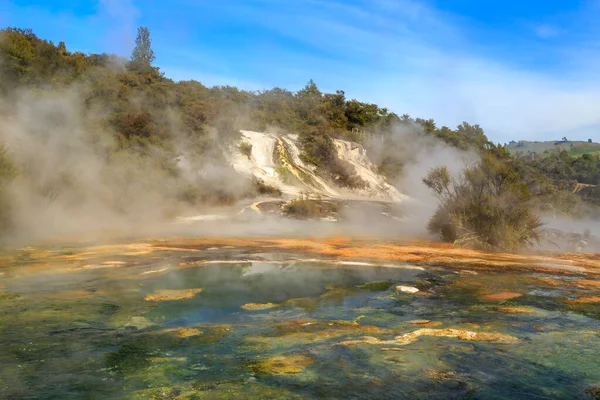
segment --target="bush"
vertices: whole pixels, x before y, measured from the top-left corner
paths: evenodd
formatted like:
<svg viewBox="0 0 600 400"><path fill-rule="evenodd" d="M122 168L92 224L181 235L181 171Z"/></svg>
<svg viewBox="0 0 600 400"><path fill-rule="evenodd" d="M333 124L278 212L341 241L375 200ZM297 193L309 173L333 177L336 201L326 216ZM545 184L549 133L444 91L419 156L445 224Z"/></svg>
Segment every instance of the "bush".
<svg viewBox="0 0 600 400"><path fill-rule="evenodd" d="M326 166L336 158L336 149L332 138L326 133L315 131L314 131L301 135L300 142L303 152L300 156L302 160L307 163L322 167Z"/></svg>
<svg viewBox="0 0 600 400"><path fill-rule="evenodd" d="M354 168L351 164L344 160L335 159L328 165L327 170L332 176L335 182L341 187L353 189L362 189L368 187L368 183L363 179L355 173Z"/></svg>
<svg viewBox="0 0 600 400"><path fill-rule="evenodd" d="M327 217L338 212L337 204L331 202L303 199L294 199L285 204L283 210L285 214L291 217L299 219L318 219Z"/></svg>
<svg viewBox="0 0 600 400"><path fill-rule="evenodd" d="M280 197L282 196L282 191L278 188L274 186L266 184L263 180L259 179L255 179L254 182L255 188L257 193L264 196L267 195L269 196Z"/></svg>
<svg viewBox="0 0 600 400"><path fill-rule="evenodd" d="M533 214L529 201L529 193L527 187L516 172L508 165L490 156L486 156L482 161L471 167L465 169L459 178L451 177L446 167L433 168L423 181L434 193L440 201L440 205L428 224L428 229L433 233L439 234L442 240L452 242L462 246L489 250L493 249L511 251L530 245L539 240L538 228L542 226L540 219Z"/></svg>
<svg viewBox="0 0 600 400"><path fill-rule="evenodd" d="M17 175L17 171L8 154L4 146L0 144L0 232L6 232L12 227L11 210L11 200L6 190L6 185Z"/></svg>
<svg viewBox="0 0 600 400"><path fill-rule="evenodd" d="M245 142L241 142L239 145L239 150L241 154L245 155L250 159L252 152L252 148L253 148L252 144Z"/></svg>
<svg viewBox="0 0 600 400"><path fill-rule="evenodd" d="M352 165L345 161L338 158L337 151L333 139L326 133L312 132L301 136L300 141L303 151L300 156L303 161L319 167L331 177L339 186L354 189L363 188L369 185L356 174Z"/></svg>
<svg viewBox="0 0 600 400"><path fill-rule="evenodd" d="M275 169L282 182L286 184L291 184L293 180L293 175L288 169L283 166L279 166Z"/></svg>

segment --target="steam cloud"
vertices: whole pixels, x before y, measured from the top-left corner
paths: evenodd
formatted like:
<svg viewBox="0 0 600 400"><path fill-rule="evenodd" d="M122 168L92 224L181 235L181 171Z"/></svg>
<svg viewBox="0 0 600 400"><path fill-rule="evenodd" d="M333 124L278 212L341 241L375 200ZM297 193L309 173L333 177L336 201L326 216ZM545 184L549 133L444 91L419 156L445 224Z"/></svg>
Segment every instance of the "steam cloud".
<svg viewBox="0 0 600 400"><path fill-rule="evenodd" d="M5 189L13 200L11 211L14 222L13 240L33 240L59 235L117 231L128 234L144 234L150 227L163 222L189 207L177 199L177 193L188 184L201 190L221 190L240 193L247 188L248 183L235 174L233 170L208 157L200 158L188 151L185 142L177 137L177 121L174 116L172 121L174 141L187 162L179 164L177 176L169 175L160 163L165 160L171 160L175 157L157 146L149 149L150 157L141 157L129 151L119 150L116 136L107 127L101 110L89 110L84 105L86 86L76 85L65 90L39 93L23 89L9 101L0 102L2 114L12 116L0 118L0 140L7 148L20 174Z"/></svg>
<svg viewBox="0 0 600 400"><path fill-rule="evenodd" d="M379 210L365 209L356 210L343 222L337 224L270 218L259 221L208 221L187 225L176 225L172 223L177 215L220 214L234 215L251 201L214 210L194 207L177 197L184 187L190 187L202 192L224 191L240 198L249 188L250 182L217 157L210 154L199 155L178 132L179 121L175 113L167 113L176 153L170 153L158 146L150 148L151 157L141 157L130 151L119 150L117 136L107 127L104 111L84 106L87 88L85 84L77 84L60 91L34 92L24 89L11 99L0 102L0 140L7 148L20 174L5 189L13 200L11 211L15 227L11 240L15 242L27 242L70 235L93 238L119 235L146 236L171 234L323 236L340 234L357 236L400 237L430 237L426 230L427 222L438 206L437 201L421 180L433 166L446 165L453 174L459 174L463 168L479 159L475 152L459 150L423 132L418 124L403 122L393 127L391 136L385 144L376 137L371 144L369 155L377 165L391 143L404 164L400 175L392 184L410 198L397 206L408 217L403 221L386 221ZM570 220L550 220L550 228L572 228L582 233L588 228L593 236L599 234L588 222ZM231 111L242 126L250 123L246 110L242 107ZM161 163L165 160L176 162L177 173L171 175ZM224 146L220 151L232 151ZM114 68L122 68L115 62Z"/></svg>

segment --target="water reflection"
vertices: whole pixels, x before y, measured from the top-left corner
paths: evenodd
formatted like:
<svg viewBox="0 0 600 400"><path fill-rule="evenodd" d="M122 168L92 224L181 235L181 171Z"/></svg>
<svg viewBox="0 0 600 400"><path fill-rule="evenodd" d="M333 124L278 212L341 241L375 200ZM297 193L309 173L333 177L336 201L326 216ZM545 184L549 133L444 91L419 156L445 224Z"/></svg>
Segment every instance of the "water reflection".
<svg viewBox="0 0 600 400"><path fill-rule="evenodd" d="M137 255L120 264L114 259L93 261L108 268L78 268L60 274L49 272L20 276L16 265L0 281L0 398L154 398L240 398L422 399L436 398L477 399L586 398L600 385L600 364L596 361L600 340L600 305L573 301L594 291L572 279L536 274L464 274L399 265L378 266L362 261L341 263L306 259L294 254L247 253L234 249L214 249L192 255L171 253L159 259ZM169 293L179 300L149 294Z"/></svg>

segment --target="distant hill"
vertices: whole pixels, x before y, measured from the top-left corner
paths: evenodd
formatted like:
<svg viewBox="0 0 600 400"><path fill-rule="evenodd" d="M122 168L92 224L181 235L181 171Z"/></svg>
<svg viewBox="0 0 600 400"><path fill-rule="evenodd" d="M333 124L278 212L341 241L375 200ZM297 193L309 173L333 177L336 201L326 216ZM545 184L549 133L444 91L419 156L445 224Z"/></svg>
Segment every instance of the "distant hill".
<svg viewBox="0 0 600 400"><path fill-rule="evenodd" d="M579 156L583 154L600 154L600 143L584 141L573 141L558 140L554 141L546 141L542 142L538 141L521 141L517 142L513 141L508 144L507 148L511 153L516 154L520 153L524 155L534 153L540 155L563 150L567 151L571 156Z"/></svg>

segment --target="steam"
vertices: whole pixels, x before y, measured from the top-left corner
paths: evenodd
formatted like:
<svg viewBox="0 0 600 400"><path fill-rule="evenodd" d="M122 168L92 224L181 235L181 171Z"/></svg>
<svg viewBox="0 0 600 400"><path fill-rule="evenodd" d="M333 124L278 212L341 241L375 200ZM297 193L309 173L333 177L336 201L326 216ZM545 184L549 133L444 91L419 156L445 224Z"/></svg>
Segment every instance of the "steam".
<svg viewBox="0 0 600 400"><path fill-rule="evenodd" d="M236 172L222 154L232 149L226 145L205 151L197 141L180 133L182 124L176 112L168 110L156 118L167 118L170 129L172 148L150 145L139 152L121 148L117 134L109 126L105 110L85 105L89 86L79 83L65 89L39 90L22 89L10 98L0 101L0 142L6 146L19 174L4 190L12 201L10 213L14 222L10 239L14 242L28 242L57 237L73 236L94 239L99 237L185 235L322 237L336 235L390 238L431 238L425 227L438 206L437 200L421 181L431 168L445 164L452 174L459 174L465 166L480 159L475 151L461 151L424 132L418 124L407 121L396 124L385 138L376 131L371 139L368 155L375 164L379 164L391 151L403 164L400 174L390 183L410 198L393 205L391 215L386 215L377 207L353 208L340 223L289 220L284 218L271 217L254 220L234 219L239 211L254 201L244 198L251 186L250 180ZM214 125L231 124L228 128L233 131L253 125L246 106L224 111ZM197 201L188 201L181 195L187 191L203 196L217 194L243 199L240 203L214 209ZM592 223L568 219L552 219L548 228L600 235ZM186 224L174 224L177 216L207 214L223 216L215 220ZM207 138L219 144L218 128L208 128ZM116 59L112 68L123 68ZM134 99L139 105L143 107L144 99Z"/></svg>
<svg viewBox="0 0 600 400"><path fill-rule="evenodd" d="M400 207L408 216L399 227L397 234L412 237L431 238L426 229L427 223L438 207L438 201L422 181L431 168L443 165L448 167L449 172L453 175L458 175L468 165L479 160L479 156L474 150L463 151L447 144L434 136L426 134L420 125L411 121L404 121L393 126L390 135L387 140L374 141L371 151L371 157L378 162L382 160L386 153L393 149L395 157L403 162L401 173L392 183L402 193L409 196L409 200L402 203Z"/></svg>
<svg viewBox="0 0 600 400"><path fill-rule="evenodd" d="M250 185L219 160L210 156L201 157L187 150L186 164L180 164L174 174L164 167L164 163L176 163L176 154L157 146L150 146L144 151L150 154L143 157L129 150L119 150L117 135L108 128L102 111L85 107L86 85L75 85L63 90L41 91L20 90L12 99L0 103L3 116L0 120L0 140L7 148L20 174L5 190L12 200L11 216L14 222L13 240L34 240L56 235L120 231L129 234L142 234L151 226L165 222L190 206L178 199L178 192L189 186L201 192L205 190L224 190L239 195ZM191 149L184 138L178 137L177 126L179 122L174 113L166 113L171 120L173 139L180 149Z"/></svg>
<svg viewBox="0 0 600 400"><path fill-rule="evenodd" d="M160 117L167 118L174 150L158 146L149 146L144 157L128 149L120 149L117 134L109 129L104 110L86 106L87 84L77 84L61 90L33 91L24 88L11 98L0 103L0 141L6 145L12 159L20 173L6 190L13 201L12 216L14 223L13 241L26 242L68 235L91 237L121 235L141 236L171 234L268 235L337 235L394 237L403 236L428 236L425 229L428 220L437 207L436 201L421 181L431 167L443 164L458 173L468 159L475 159L476 155L459 151L424 133L418 125L402 123L394 127L388 140L400 153L395 155L404 161L402 173L393 184L412 199L400 203L398 212L409 215L403 221L382 217L381 209L371 208L353 209L342 223L302 222L279 218L237 222L223 220L186 225L176 225L172 223L176 216L215 213L232 217L250 201L216 210L181 200L179 195L186 190L203 195L225 193L237 198L243 197L250 187L249 180L236 172L222 157L226 146L203 153L196 142L179 134L181 122L175 112L162 113ZM232 130L252 124L245 107L239 105L236 109L226 110L215 124L233 121ZM379 162L387 145L374 140L369 156L375 163ZM216 128L208 129L208 138L219 142ZM139 107L143 107L144 99L132 99ZM172 162L173 171L164 166ZM121 68L116 61L113 68Z"/></svg>

